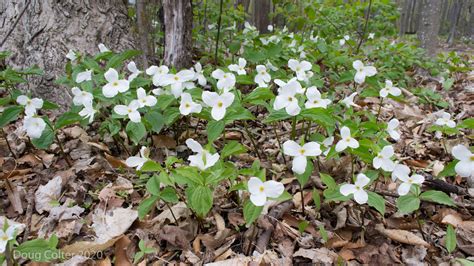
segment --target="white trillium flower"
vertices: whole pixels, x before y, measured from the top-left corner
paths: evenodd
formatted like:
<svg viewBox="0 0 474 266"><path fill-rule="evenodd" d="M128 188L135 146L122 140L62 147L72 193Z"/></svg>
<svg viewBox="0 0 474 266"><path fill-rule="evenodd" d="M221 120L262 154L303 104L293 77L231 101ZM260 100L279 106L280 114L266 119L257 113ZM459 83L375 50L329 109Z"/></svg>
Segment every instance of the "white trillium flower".
<svg viewBox="0 0 474 266"><path fill-rule="evenodd" d="M345 35L342 39L339 40L340 47L341 46L345 45L346 41L347 41L351 38L350 37L349 35Z"/></svg>
<svg viewBox="0 0 474 266"><path fill-rule="evenodd" d="M267 60L266 67L267 68L273 71L277 71L279 69L273 65L269 60Z"/></svg>
<svg viewBox="0 0 474 266"><path fill-rule="evenodd" d="M465 146L460 144L453 147L452 152L453 156L459 161L455 166L455 170L458 175L462 177L474 177L474 154Z"/></svg>
<svg viewBox="0 0 474 266"><path fill-rule="evenodd" d="M202 106L199 104L194 102L190 94L188 93L182 93L181 96L180 106L179 109L181 114L184 115L188 115L191 113L200 113L202 109Z"/></svg>
<svg viewBox="0 0 474 266"><path fill-rule="evenodd" d="M359 93L355 92L350 95L346 97L342 100L341 99L341 103L342 103L348 108L352 107L350 106L358 107L358 105L354 103L354 100L355 96Z"/></svg>
<svg viewBox="0 0 474 266"><path fill-rule="evenodd" d="M296 40L292 40L292 42L287 46L290 48L297 46L296 45ZM289 35L290 38L292 38L294 37Z"/></svg>
<svg viewBox="0 0 474 266"><path fill-rule="evenodd" d="M369 33L368 38L369 39L374 39L375 35L375 33Z"/></svg>
<svg viewBox="0 0 474 266"><path fill-rule="evenodd" d="M344 150L348 147L355 149L359 147L359 142L355 139L351 137L350 129L347 127L345 126L340 129L341 140L338 141L335 148L337 152L340 152Z"/></svg>
<svg viewBox="0 0 474 266"><path fill-rule="evenodd" d="M394 148L390 145L388 145L384 147L383 148L373 160L373 165L375 169L377 169L381 168L385 171L390 172L394 170L396 164L391 160L391 158L394 154Z"/></svg>
<svg viewBox="0 0 474 266"><path fill-rule="evenodd" d="M218 121L223 119L226 113L226 109L233 103L235 95L229 92L225 92L220 95L218 93L214 92L204 91L202 94L202 99L204 103L208 106L212 108L211 112L212 118Z"/></svg>
<svg viewBox="0 0 474 266"><path fill-rule="evenodd" d="M97 111L93 108L92 103L93 102L85 104L84 103L84 107L79 113L79 115L84 118L89 118L89 123L92 123L94 119L94 116Z"/></svg>
<svg viewBox="0 0 474 266"><path fill-rule="evenodd" d="M359 60L357 60L353 62L353 67L356 71L356 73L354 77L354 81L359 84L361 84L365 82L365 78L373 76L378 73L377 72L376 68L373 66L364 66L364 64Z"/></svg>
<svg viewBox="0 0 474 266"><path fill-rule="evenodd" d="M0 254L2 254L5 252L8 241L12 240L15 238L15 234L17 229L19 226L15 226L11 225L4 231L3 228L0 228Z"/></svg>
<svg viewBox="0 0 474 266"><path fill-rule="evenodd" d="M141 87L137 89L137 99L141 108L147 106L151 107L155 105L156 105L157 101L156 97L155 97L151 95L147 95L145 90Z"/></svg>
<svg viewBox="0 0 474 266"><path fill-rule="evenodd" d="M334 140L334 136L330 136L330 137L325 138L322 143L326 148L326 149L323 154L326 156L328 155L331 149L331 145L333 144Z"/></svg>
<svg viewBox="0 0 474 266"><path fill-rule="evenodd" d="M299 82L296 77L294 77L287 82L286 82L279 79L275 79L274 82L276 84L279 86L278 91L279 94L283 91L287 89L289 88L287 87L294 87L294 90L295 88L297 94L303 94L305 93L305 89L303 88Z"/></svg>
<svg viewBox="0 0 474 266"><path fill-rule="evenodd" d="M236 80L235 75L231 73L227 73L219 69L217 69L212 72L212 77L218 81L217 84L217 88L222 91L227 92L229 92L234 86L236 82Z"/></svg>
<svg viewBox="0 0 474 266"><path fill-rule="evenodd" d="M288 62L288 67L295 72L298 80L305 80L306 78L306 71L310 71L312 67L311 63L307 61L299 61L294 59L290 59Z"/></svg>
<svg viewBox="0 0 474 266"><path fill-rule="evenodd" d="M267 28L268 31L272 32L274 28L273 25L268 25Z"/></svg>
<svg viewBox="0 0 474 266"><path fill-rule="evenodd" d="M451 114L448 113L443 111L444 112L441 112L439 116L440 116L435 122L436 125L441 126L446 126L450 128L452 128L456 127L456 125L455 121L451 120Z"/></svg>
<svg viewBox="0 0 474 266"><path fill-rule="evenodd" d="M136 167L136 170L140 170L143 166L149 159L149 150L144 146L142 146L139 153L139 156L132 156L128 158L127 159L125 162L128 167Z"/></svg>
<svg viewBox="0 0 474 266"><path fill-rule="evenodd" d="M25 109L25 113L27 116L31 116L35 115L38 109L42 108L43 104L43 100L39 98L35 98L31 99L24 95L19 95L16 100L18 104L22 105Z"/></svg>
<svg viewBox="0 0 474 266"><path fill-rule="evenodd" d="M263 65L257 65L256 68L257 73L253 81L257 83L259 87L265 87L269 86L266 84L269 83L271 80L271 76L267 71L266 67Z"/></svg>
<svg viewBox="0 0 474 266"><path fill-rule="evenodd" d="M246 21L244 24L244 28L243 33L245 34L249 32L255 31L257 30L255 26L250 25L250 23Z"/></svg>
<svg viewBox="0 0 474 266"><path fill-rule="evenodd" d="M100 53L103 53L111 51L102 43L101 42L98 46Z"/></svg>
<svg viewBox="0 0 474 266"><path fill-rule="evenodd" d="M76 54L73 50L69 50L65 57L71 61L71 62L76 60L77 59L77 55Z"/></svg>
<svg viewBox="0 0 474 266"><path fill-rule="evenodd" d="M256 206L264 206L268 198L278 198L283 194L284 190L284 185L279 182L271 180L264 182L262 182L259 178L255 177L251 177L248 182L248 190L250 193L250 201Z"/></svg>
<svg viewBox="0 0 474 266"><path fill-rule="evenodd" d="M265 38L261 37L260 40L264 46L266 46L270 43L270 39Z"/></svg>
<svg viewBox="0 0 474 266"><path fill-rule="evenodd" d="M197 80L199 85L204 86L207 84L207 81L204 75L203 68L202 70L202 66L199 61L194 66L195 74L195 78L194 76L193 80Z"/></svg>
<svg viewBox="0 0 474 266"><path fill-rule="evenodd" d="M190 166L194 166L199 168L200 170L204 170L216 164L220 157L218 153L212 154L208 151L202 148L202 146L196 141L192 139L187 139L186 144L192 151L196 153L197 154L189 156L188 160L190 161Z"/></svg>
<svg viewBox="0 0 474 266"><path fill-rule="evenodd" d="M92 80L92 70L85 70L85 71L78 73L76 77L76 83L81 83L85 81L89 81Z"/></svg>
<svg viewBox="0 0 474 266"><path fill-rule="evenodd" d="M23 124L23 128L26 132L26 133L30 138L35 139L40 138L46 126L45 122L42 118L38 117L30 116L26 116L24 119Z"/></svg>
<svg viewBox="0 0 474 266"><path fill-rule="evenodd" d="M357 175L356 180L353 184L343 184L340 188L340 193L345 196L352 194L355 201L359 204L363 204L367 203L368 199L368 194L364 189L364 187L368 185L370 181L370 179L364 174L361 173Z"/></svg>
<svg viewBox="0 0 474 266"><path fill-rule="evenodd" d="M152 76L152 81L154 85L158 87L160 86L164 86L164 76L169 73L169 69L167 66L163 65L159 67L157 66L151 66L145 70L146 74Z"/></svg>
<svg viewBox="0 0 474 266"><path fill-rule="evenodd" d="M321 154L320 144L316 142L310 142L306 143L302 146L295 142L296 141L288 140L283 144L283 153L290 156L294 157L292 165L292 171L297 174L302 174L305 172L307 164L307 158L305 157L312 156L317 156Z"/></svg>
<svg viewBox="0 0 474 266"><path fill-rule="evenodd" d="M138 123L141 121L141 117L139 112L138 110L140 107L140 103L136 100L132 100L127 107L127 105L117 105L114 107L114 111L119 115L128 116L129 119L133 122Z"/></svg>
<svg viewBox="0 0 474 266"><path fill-rule="evenodd" d="M135 62L132 61L127 64L127 68L132 74L128 77L128 81L130 82L134 79L140 74L143 72L137 69Z"/></svg>
<svg viewBox="0 0 474 266"><path fill-rule="evenodd" d="M189 70L185 69L186 70L182 70L175 74L167 74L163 75L163 81L161 84L164 86L171 85L171 93L176 97L174 98L179 98L182 92L186 85L185 83L190 81L193 80L193 79L195 75L194 71Z"/></svg>
<svg viewBox="0 0 474 266"><path fill-rule="evenodd" d="M399 96L401 95L401 91L398 87L394 87L392 81L388 80L386 80L385 83L385 87L381 89L379 93L380 97L387 97L389 94L393 96Z"/></svg>
<svg viewBox="0 0 474 266"><path fill-rule="evenodd" d="M273 106L274 110L279 110L285 108L285 110L289 115L294 116L298 115L300 113L301 109L298 102L296 95L299 90L302 86L296 81L290 82L279 88L279 93L276 97Z"/></svg>
<svg viewBox="0 0 474 266"><path fill-rule="evenodd" d="M399 122L395 117L388 122L387 129L387 131L392 139L396 141L398 141L400 138L400 133L398 129L399 123Z"/></svg>
<svg viewBox="0 0 474 266"><path fill-rule="evenodd" d="M102 87L102 92L104 96L108 98L112 98L116 96L119 92L122 93L128 91L129 87L129 81L124 79L119 79L119 75L117 71L113 68L109 68L104 74L105 79L108 83Z"/></svg>
<svg viewBox="0 0 474 266"><path fill-rule="evenodd" d="M73 101L74 105L79 106L83 105L92 104L93 99L93 95L90 93L89 92L80 90L78 87L73 87L71 90L74 96Z"/></svg>
<svg viewBox="0 0 474 266"><path fill-rule="evenodd" d="M405 195L409 192L411 187L413 184L420 185L424 182L424 177L420 175L416 174L411 176L409 176L410 172L410 170L407 166L399 164L397 165L396 165L392 173L392 180L397 179L401 180L403 182L400 185L397 190L399 195L401 196Z"/></svg>
<svg viewBox="0 0 474 266"><path fill-rule="evenodd" d="M311 33L310 40L313 42L317 42L319 40L319 36L313 36Z"/></svg>
<svg viewBox="0 0 474 266"><path fill-rule="evenodd" d="M309 100L305 103L305 107L309 109L312 108L322 108L326 109L327 107L331 102L331 100L321 98L321 95L318 89L314 86L307 88L306 95L308 99Z"/></svg>

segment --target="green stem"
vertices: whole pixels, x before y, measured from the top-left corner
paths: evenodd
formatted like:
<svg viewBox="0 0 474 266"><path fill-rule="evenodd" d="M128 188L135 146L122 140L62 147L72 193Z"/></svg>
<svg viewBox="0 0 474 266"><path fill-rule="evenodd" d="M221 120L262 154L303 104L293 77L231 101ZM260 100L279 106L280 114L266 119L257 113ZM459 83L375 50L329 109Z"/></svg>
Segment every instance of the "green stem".
<svg viewBox="0 0 474 266"><path fill-rule="evenodd" d="M58 135L54 132L53 132L60 148L60 150L67 163L69 167L72 167L72 164L68 156L65 152L61 141L59 139Z"/></svg>
<svg viewBox="0 0 474 266"><path fill-rule="evenodd" d="M292 121L292 125L291 138L293 140L295 140L296 136L296 127L297 121L296 116L294 116Z"/></svg>
<svg viewBox="0 0 474 266"><path fill-rule="evenodd" d="M300 183L299 182L301 196L302 212L303 217L305 215L305 211L304 198L303 185Z"/></svg>
<svg viewBox="0 0 474 266"><path fill-rule="evenodd" d="M18 158L14 152L13 151L13 150L8 141L7 136L3 129L0 129L5 140L8 148L10 152L15 159L19 159Z"/></svg>
<svg viewBox="0 0 474 266"><path fill-rule="evenodd" d="M282 147L281 143L280 138L276 130L276 127L277 123L274 123L273 128L275 136L277 140L278 144L280 148L280 152L282 152L283 162L284 160L285 165L287 164L285 156L282 151Z"/></svg>
<svg viewBox="0 0 474 266"><path fill-rule="evenodd" d="M372 0L369 0L369 4L365 19L365 22L364 31L361 37L360 38L356 51L356 54L358 54L358 53L366 35L368 27L368 24L370 17L371 8L372 4Z"/></svg>
<svg viewBox="0 0 474 266"><path fill-rule="evenodd" d="M384 99L386 98L382 98L382 99L379 106L376 118L376 121L378 121L381 111L382 105L383 107Z"/></svg>
<svg viewBox="0 0 474 266"><path fill-rule="evenodd" d="M262 158L259 151L258 147L253 137L253 133L252 135L250 131L249 132L248 126L246 121L243 121L244 125L245 132L246 132L249 137L250 140L256 153L259 160L262 160Z"/></svg>

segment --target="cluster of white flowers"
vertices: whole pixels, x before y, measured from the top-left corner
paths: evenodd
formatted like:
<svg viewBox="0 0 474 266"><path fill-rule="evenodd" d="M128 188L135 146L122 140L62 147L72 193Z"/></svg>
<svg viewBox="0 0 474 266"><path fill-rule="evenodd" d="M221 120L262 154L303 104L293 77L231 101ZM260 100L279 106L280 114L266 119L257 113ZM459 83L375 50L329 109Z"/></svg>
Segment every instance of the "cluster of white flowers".
<svg viewBox="0 0 474 266"><path fill-rule="evenodd" d="M25 111L25 116L23 122L23 128L28 136L32 139L40 138L46 126L46 122L42 118L37 116L37 111L43 107L43 100L39 98L35 98L31 99L25 95L21 95L16 98L17 103L23 106Z"/></svg>

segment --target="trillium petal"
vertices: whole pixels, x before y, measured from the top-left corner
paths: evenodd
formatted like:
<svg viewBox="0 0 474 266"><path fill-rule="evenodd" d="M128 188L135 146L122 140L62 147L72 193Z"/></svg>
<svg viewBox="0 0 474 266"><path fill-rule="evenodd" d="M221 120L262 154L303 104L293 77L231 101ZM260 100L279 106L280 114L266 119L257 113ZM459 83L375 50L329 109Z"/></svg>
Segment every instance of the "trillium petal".
<svg viewBox="0 0 474 266"><path fill-rule="evenodd" d="M356 192L357 191L355 185L351 184L342 184L340 188L340 193L345 196L347 196Z"/></svg>
<svg viewBox="0 0 474 266"><path fill-rule="evenodd" d="M250 197L251 202L256 206L264 206L266 202L266 195L263 193L259 193L257 194L251 194Z"/></svg>
<svg viewBox="0 0 474 266"><path fill-rule="evenodd" d="M366 186L370 181L370 179L364 174L361 173L357 175L356 180L354 184L357 186L361 187L361 188Z"/></svg>
<svg viewBox="0 0 474 266"><path fill-rule="evenodd" d="M360 60L357 60L353 62L353 68L357 70L358 71L363 70L361 69L365 66L364 65Z"/></svg>
<svg viewBox="0 0 474 266"><path fill-rule="evenodd" d="M459 144L452 148L452 153L455 158L462 161L463 160L469 160L472 155L473 155L466 146Z"/></svg>
<svg viewBox="0 0 474 266"><path fill-rule="evenodd" d="M267 197L273 198L277 198L281 196L284 191L284 186L282 183L275 181L272 180L264 182L263 187L264 185L264 191Z"/></svg>
<svg viewBox="0 0 474 266"><path fill-rule="evenodd" d="M118 93L118 89L113 86L109 83L104 86L103 85L102 91L103 95L107 98L111 98L116 96Z"/></svg>
<svg viewBox="0 0 474 266"><path fill-rule="evenodd" d="M128 113L128 106L122 105L116 105L114 108L114 110L117 114L122 115L127 115Z"/></svg>
<svg viewBox="0 0 474 266"><path fill-rule="evenodd" d="M235 97L233 93L227 92L225 93L223 93L220 98L223 103L224 107L229 107L233 102Z"/></svg>
<svg viewBox="0 0 474 266"><path fill-rule="evenodd" d="M321 95L318 89L314 86L311 87L306 90L306 95L308 99L312 100L316 99L320 100L321 99Z"/></svg>
<svg viewBox="0 0 474 266"><path fill-rule="evenodd" d="M342 139L350 138L351 137L350 133L350 129L346 126L342 127L340 130L340 134Z"/></svg>
<svg viewBox="0 0 474 266"><path fill-rule="evenodd" d="M145 98L146 96L146 91L141 87L137 89L137 98L140 99Z"/></svg>
<svg viewBox="0 0 474 266"><path fill-rule="evenodd" d="M77 87L73 87L71 90L71 91L73 94L74 95L79 95L83 92ZM19 97L21 97L20 95Z"/></svg>
<svg viewBox="0 0 474 266"><path fill-rule="evenodd" d="M455 165L455 170L458 175L462 177L474 177L474 162L469 159L470 160L466 160L460 161Z"/></svg>
<svg viewBox="0 0 474 266"><path fill-rule="evenodd" d="M413 181L413 183L418 184L422 184L424 181L425 179L422 175L418 175L416 174L411 177Z"/></svg>
<svg viewBox="0 0 474 266"><path fill-rule="evenodd" d="M133 122L138 123L141 121L141 117L139 112L138 111L134 111L128 114L129 119Z"/></svg>
<svg viewBox="0 0 474 266"><path fill-rule="evenodd" d="M396 165L394 162L389 159L384 159L382 165L382 169L385 171L389 172L393 171Z"/></svg>
<svg viewBox="0 0 474 266"><path fill-rule="evenodd" d="M214 120L219 121L223 119L226 113L226 108L222 107L214 106L211 111L211 115Z"/></svg>
<svg viewBox="0 0 474 266"><path fill-rule="evenodd" d="M321 154L320 144L316 142L309 142L305 144L301 148L305 150L305 156L317 156Z"/></svg>
<svg viewBox="0 0 474 266"><path fill-rule="evenodd" d="M365 73L361 71L362 72L356 72L355 76L354 77L354 81L359 84L360 84L364 83L366 75Z"/></svg>
<svg viewBox="0 0 474 266"><path fill-rule="evenodd" d="M390 91L391 95L396 96L402 95L401 94L401 90L399 88L395 87L393 87Z"/></svg>
<svg viewBox="0 0 474 266"><path fill-rule="evenodd" d="M279 95L278 97L277 95L273 104L273 108L276 110L281 110L281 109L286 107L289 103L289 100L288 102L287 97Z"/></svg>
<svg viewBox="0 0 474 266"><path fill-rule="evenodd" d="M222 79L225 73L223 73L225 72L219 69L217 69L213 71L211 75L213 78L218 79Z"/></svg>
<svg viewBox="0 0 474 266"><path fill-rule="evenodd" d="M186 143L187 147L191 149L193 152L198 153L202 153L203 149L201 145L196 141L190 138L188 139L187 139L185 143Z"/></svg>
<svg viewBox="0 0 474 266"><path fill-rule="evenodd" d="M296 71L297 67L299 66L299 62L297 60L293 59L289 59L288 64L288 66L291 70Z"/></svg>
<svg viewBox="0 0 474 266"><path fill-rule="evenodd" d="M400 139L400 133L397 131L393 130L389 130L388 132L390 136L393 140L397 140L396 141Z"/></svg>
<svg viewBox="0 0 474 266"><path fill-rule="evenodd" d="M108 72L105 72L104 76L106 80L110 83L111 82L117 81L119 77L118 73L115 69L111 68L110 68L106 71Z"/></svg>
<svg viewBox="0 0 474 266"><path fill-rule="evenodd" d="M302 174L305 172L307 164L307 158L304 156L298 156L294 157L292 165L292 171L297 174Z"/></svg>
<svg viewBox="0 0 474 266"><path fill-rule="evenodd" d="M300 151L302 148L299 144L292 140L288 140L283 143L283 150L284 154L291 156L301 156Z"/></svg>
<svg viewBox="0 0 474 266"><path fill-rule="evenodd" d="M380 158L376 156L377 157L374 157L373 161L373 165L375 169L377 169L381 168L383 160Z"/></svg>
<svg viewBox="0 0 474 266"><path fill-rule="evenodd" d="M159 69L158 67L153 65L146 69L146 71L145 71L147 75L153 76L153 75L157 74L157 73Z"/></svg>
<svg viewBox="0 0 474 266"><path fill-rule="evenodd" d="M389 158L393 156L394 154L394 150L393 146L389 145L385 146L384 146L380 153L384 158Z"/></svg>
<svg viewBox="0 0 474 266"><path fill-rule="evenodd" d="M411 186L411 184L407 183L403 182L405 183L400 184L400 185L397 190L399 195L402 196L408 194L410 190Z"/></svg>
<svg viewBox="0 0 474 266"><path fill-rule="evenodd" d="M301 109L298 104L297 100L295 99L288 105L287 105L285 109L288 114L292 116L295 116L299 114L301 110Z"/></svg>
<svg viewBox="0 0 474 266"><path fill-rule="evenodd" d="M353 193L354 197L354 200L359 204L363 204L367 203L368 199L368 193L365 191L361 189L362 190L357 190L357 191Z"/></svg>
<svg viewBox="0 0 474 266"><path fill-rule="evenodd" d="M22 105L26 105L29 99L28 97L24 95L19 95L21 96L18 96L16 100L18 104Z"/></svg>
<svg viewBox="0 0 474 266"><path fill-rule="evenodd" d="M394 118L395 119L391 119L388 123L388 129L392 129L391 130L398 128L399 124L399 120Z"/></svg>
<svg viewBox="0 0 474 266"><path fill-rule="evenodd" d="M387 97L388 96L388 92L387 89L383 88L382 88L379 93L380 97Z"/></svg>
<svg viewBox="0 0 474 266"><path fill-rule="evenodd" d="M347 147L347 142L345 140L341 140L337 142L335 149L338 152L340 152L346 149Z"/></svg>
<svg viewBox="0 0 474 266"><path fill-rule="evenodd" d="M177 73L177 74L183 82L192 80L194 78L195 74L195 72L191 70L182 70Z"/></svg>
<svg viewBox="0 0 474 266"><path fill-rule="evenodd" d="M202 94L202 99L204 103L208 106L213 106L217 104L217 98L220 96L217 93L208 91L204 91Z"/></svg>
<svg viewBox="0 0 474 266"><path fill-rule="evenodd" d="M351 148L356 149L359 147L359 143L356 139L352 138L350 138L350 140L347 145L347 146Z"/></svg>
<svg viewBox="0 0 474 266"><path fill-rule="evenodd" d="M220 157L218 153L213 154L211 155L210 153L206 153L206 168L208 168L214 166L216 164Z"/></svg>
<svg viewBox="0 0 474 266"><path fill-rule="evenodd" d="M375 67L371 66L365 66L363 70L363 71L365 74L365 75L370 77L375 75L376 73L377 75L377 71Z"/></svg>
<svg viewBox="0 0 474 266"><path fill-rule="evenodd" d="M125 162L128 167L136 167L140 165L143 165L147 160L148 159L136 156L134 156L127 158L127 160Z"/></svg>
<svg viewBox="0 0 474 266"><path fill-rule="evenodd" d="M255 177L251 177L248 182L247 184L249 192L252 194L259 194L261 193L260 189L263 185L264 184L259 178Z"/></svg>

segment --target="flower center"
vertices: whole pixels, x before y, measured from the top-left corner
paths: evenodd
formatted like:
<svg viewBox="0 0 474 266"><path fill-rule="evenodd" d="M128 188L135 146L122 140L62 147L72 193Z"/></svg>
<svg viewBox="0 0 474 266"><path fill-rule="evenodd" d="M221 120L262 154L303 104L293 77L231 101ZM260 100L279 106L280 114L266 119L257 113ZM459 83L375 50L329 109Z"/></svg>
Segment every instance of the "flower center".
<svg viewBox="0 0 474 266"><path fill-rule="evenodd" d="M180 77L176 76L173 78L177 81L180 79L178 78Z"/></svg>
<svg viewBox="0 0 474 266"><path fill-rule="evenodd" d="M357 185L355 187L356 190L361 190L361 187Z"/></svg>
<svg viewBox="0 0 474 266"><path fill-rule="evenodd" d="M260 192L264 192L264 187L262 186L260 186L259 189Z"/></svg>
<svg viewBox="0 0 474 266"><path fill-rule="evenodd" d="M190 108L190 104L188 103L186 103L185 106L186 108Z"/></svg>
<svg viewBox="0 0 474 266"><path fill-rule="evenodd" d="M87 92L82 92L82 95L85 96L87 95Z"/></svg>
<svg viewBox="0 0 474 266"><path fill-rule="evenodd" d="M474 155L471 155L470 158L470 160L474 162Z"/></svg>
<svg viewBox="0 0 474 266"><path fill-rule="evenodd" d="M132 111L132 109L130 107L127 111L129 112L127 113L131 113Z"/></svg>
<svg viewBox="0 0 474 266"><path fill-rule="evenodd" d="M118 82L116 81L111 84L114 86L118 86Z"/></svg>
<svg viewBox="0 0 474 266"><path fill-rule="evenodd" d="M223 104L220 100L217 104L217 105L220 109L223 105Z"/></svg>
<svg viewBox="0 0 474 266"><path fill-rule="evenodd" d="M346 142L350 142L351 140L350 136L349 138L348 136L345 140Z"/></svg>
<svg viewBox="0 0 474 266"><path fill-rule="evenodd" d="M27 100L27 105L29 105L33 102L31 100Z"/></svg>
<svg viewBox="0 0 474 266"><path fill-rule="evenodd" d="M225 74L224 73L223 78L227 78L227 75Z"/></svg>
<svg viewBox="0 0 474 266"><path fill-rule="evenodd" d="M300 71L302 69L299 67L300 66L296 67L296 71Z"/></svg>
<svg viewBox="0 0 474 266"><path fill-rule="evenodd" d="M291 97L288 97L288 101L292 102L293 101L293 97L289 96Z"/></svg>
<svg viewBox="0 0 474 266"><path fill-rule="evenodd" d="M267 74L263 71L259 74L263 75Z"/></svg>
<svg viewBox="0 0 474 266"><path fill-rule="evenodd" d="M413 179L412 178L408 178L408 183L411 184L413 183Z"/></svg>
<svg viewBox="0 0 474 266"><path fill-rule="evenodd" d="M7 235L3 235L0 239L0 240L4 241L8 241L9 239Z"/></svg>
<svg viewBox="0 0 474 266"><path fill-rule="evenodd" d="M314 104L318 104L320 102L318 100L314 100L313 102Z"/></svg>
<svg viewBox="0 0 474 266"><path fill-rule="evenodd" d="M305 153L305 149L302 149L299 151L301 155L304 155Z"/></svg>

